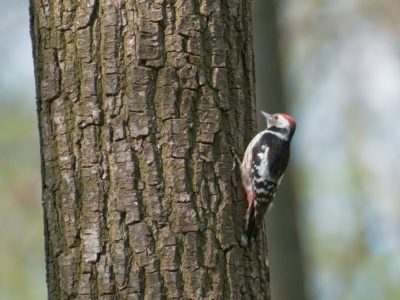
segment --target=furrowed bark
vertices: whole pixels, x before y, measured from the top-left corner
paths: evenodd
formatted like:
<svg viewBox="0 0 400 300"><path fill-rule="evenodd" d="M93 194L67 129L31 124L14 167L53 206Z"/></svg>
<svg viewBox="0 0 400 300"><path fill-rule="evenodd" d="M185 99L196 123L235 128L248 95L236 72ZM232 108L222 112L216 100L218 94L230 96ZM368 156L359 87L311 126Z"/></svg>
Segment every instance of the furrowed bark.
<svg viewBox="0 0 400 300"><path fill-rule="evenodd" d="M250 10L250 1L242 0L201 1L179 0L130 1L114 0L67 1L31 0L31 32L33 43L41 149L48 295L52 299L269 299L269 280L265 243L248 252L239 246L245 207L238 170L231 172L233 161L231 147L242 153L255 128L254 74Z"/></svg>

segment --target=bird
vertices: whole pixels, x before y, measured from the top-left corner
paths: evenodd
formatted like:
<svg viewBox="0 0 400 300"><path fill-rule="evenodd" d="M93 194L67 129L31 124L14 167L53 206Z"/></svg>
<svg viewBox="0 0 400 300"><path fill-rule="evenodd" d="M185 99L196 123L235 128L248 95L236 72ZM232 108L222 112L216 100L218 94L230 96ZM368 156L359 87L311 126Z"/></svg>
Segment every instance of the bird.
<svg viewBox="0 0 400 300"><path fill-rule="evenodd" d="M242 244L246 247L251 247L252 240L256 238L258 232L262 224L264 216L271 207L277 190L281 182L288 164L290 155L290 147L291 141L296 129L296 122L292 116L282 113L271 114L261 111L261 114L265 117L267 126L264 130L255 135L246 148L242 162L240 167L243 187L246 195L247 203L247 209L245 217L245 224L244 233L241 240Z"/></svg>

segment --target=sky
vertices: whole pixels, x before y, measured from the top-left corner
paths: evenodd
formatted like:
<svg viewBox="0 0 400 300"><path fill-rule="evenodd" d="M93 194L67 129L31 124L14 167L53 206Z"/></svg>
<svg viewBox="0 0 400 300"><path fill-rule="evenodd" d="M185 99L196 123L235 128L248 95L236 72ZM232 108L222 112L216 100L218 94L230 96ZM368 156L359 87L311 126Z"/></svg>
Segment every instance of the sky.
<svg viewBox="0 0 400 300"><path fill-rule="evenodd" d="M2 42L0 44L0 65L2 70L0 73L0 103L12 101L21 101L25 105L29 105L29 109L32 109L32 103L31 98L34 97L34 84L31 42L29 30L29 12L27 0L16 0L14 1L0 1L0 8L3 13L2 18L0 18L0 34Z"/></svg>

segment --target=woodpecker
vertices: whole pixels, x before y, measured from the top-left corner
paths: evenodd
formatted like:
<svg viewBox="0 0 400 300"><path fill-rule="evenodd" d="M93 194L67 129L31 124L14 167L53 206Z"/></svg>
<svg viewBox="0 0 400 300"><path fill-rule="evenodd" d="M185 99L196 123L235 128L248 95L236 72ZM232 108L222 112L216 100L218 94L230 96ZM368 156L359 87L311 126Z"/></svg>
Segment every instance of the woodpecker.
<svg viewBox="0 0 400 300"><path fill-rule="evenodd" d="M290 152L290 143L296 129L296 122L291 116L281 113L271 114L261 111L262 115L266 118L267 128L263 131L257 134L250 142L245 152L241 167L242 184L246 194L248 205L245 222L245 233L242 238L242 244L247 247L251 246L252 239L255 239L258 231L262 225L263 217L271 206L273 200L278 187L282 179L289 160Z"/></svg>

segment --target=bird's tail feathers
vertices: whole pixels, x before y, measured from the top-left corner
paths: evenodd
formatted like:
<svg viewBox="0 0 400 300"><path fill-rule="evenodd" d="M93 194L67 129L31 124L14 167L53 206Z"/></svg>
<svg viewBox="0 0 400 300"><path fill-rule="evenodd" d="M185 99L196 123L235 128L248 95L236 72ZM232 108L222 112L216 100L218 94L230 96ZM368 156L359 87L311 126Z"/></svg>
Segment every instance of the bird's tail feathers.
<svg viewBox="0 0 400 300"><path fill-rule="evenodd" d="M255 215L254 202L248 207L246 215L246 221L244 233L242 237L242 243L244 247L251 248L252 239L257 235L256 220Z"/></svg>

